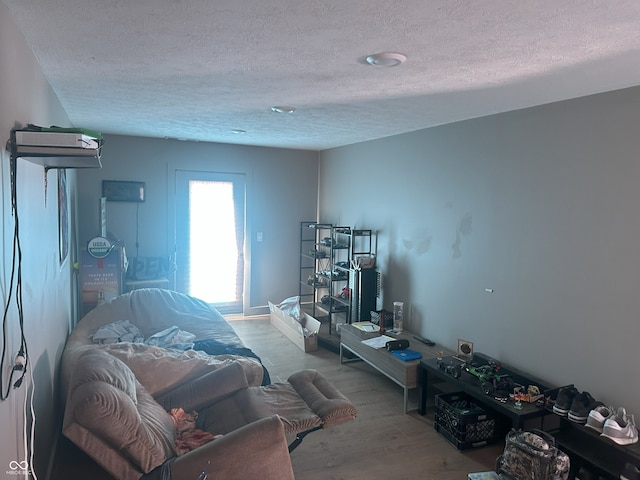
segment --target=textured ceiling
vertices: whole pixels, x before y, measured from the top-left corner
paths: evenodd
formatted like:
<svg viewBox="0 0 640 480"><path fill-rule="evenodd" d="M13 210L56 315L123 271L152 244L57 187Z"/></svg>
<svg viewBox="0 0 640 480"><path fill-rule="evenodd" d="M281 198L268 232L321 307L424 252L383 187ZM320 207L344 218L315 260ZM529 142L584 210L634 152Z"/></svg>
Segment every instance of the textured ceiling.
<svg viewBox="0 0 640 480"><path fill-rule="evenodd" d="M636 0L404 0L4 0L74 125L109 133L317 150L359 142L457 121L640 84L640 2ZM389 69L364 64L364 56L381 51L403 52L408 59L403 65ZM270 110L271 105L295 105L295 113L276 114Z"/></svg>

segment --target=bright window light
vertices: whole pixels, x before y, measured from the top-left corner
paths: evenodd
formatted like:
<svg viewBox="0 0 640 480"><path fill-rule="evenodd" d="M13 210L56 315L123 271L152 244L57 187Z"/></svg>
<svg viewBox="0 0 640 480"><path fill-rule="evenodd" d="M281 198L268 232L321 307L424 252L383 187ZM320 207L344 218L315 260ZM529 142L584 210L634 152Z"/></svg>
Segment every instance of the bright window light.
<svg viewBox="0 0 640 480"><path fill-rule="evenodd" d="M189 185L189 201L190 277L189 282L191 295L210 303L237 302L236 293L238 251L236 237L236 227L234 213L233 186L232 182L204 181L190 180Z"/></svg>

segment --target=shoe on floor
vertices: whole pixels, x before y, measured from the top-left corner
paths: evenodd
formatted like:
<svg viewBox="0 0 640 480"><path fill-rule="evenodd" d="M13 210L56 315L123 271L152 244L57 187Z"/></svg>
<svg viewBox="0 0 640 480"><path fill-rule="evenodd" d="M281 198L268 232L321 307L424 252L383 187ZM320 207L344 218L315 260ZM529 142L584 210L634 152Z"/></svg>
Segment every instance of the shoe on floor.
<svg viewBox="0 0 640 480"><path fill-rule="evenodd" d="M599 405L590 411L587 418L585 426L595 430L600 433L602 433L603 428L605 421L609 418L614 415L614 408L610 406Z"/></svg>
<svg viewBox="0 0 640 480"><path fill-rule="evenodd" d="M635 425L634 415L627 416L626 411L623 407L620 407L615 415L606 420L603 427L603 431L601 435L610 439L620 445L627 445L635 443L638 441L638 432Z"/></svg>
<svg viewBox="0 0 640 480"><path fill-rule="evenodd" d="M627 462L625 466L623 471L620 476L620 480L640 480L640 471L637 466Z"/></svg>
<svg viewBox="0 0 640 480"><path fill-rule="evenodd" d="M596 480L598 479L598 475L590 471L583 467L581 467L579 471L575 476L575 480Z"/></svg>
<svg viewBox="0 0 640 480"><path fill-rule="evenodd" d="M595 400L590 393L585 391L576 395L573 400L568 415L568 420L584 425L587 421L589 414L593 409L602 404L602 403Z"/></svg>
<svg viewBox="0 0 640 480"><path fill-rule="evenodd" d="M571 386L561 388L557 396L555 403L553 407L553 412L561 416L567 416L572 404L574 398L578 395L579 391L575 387Z"/></svg>

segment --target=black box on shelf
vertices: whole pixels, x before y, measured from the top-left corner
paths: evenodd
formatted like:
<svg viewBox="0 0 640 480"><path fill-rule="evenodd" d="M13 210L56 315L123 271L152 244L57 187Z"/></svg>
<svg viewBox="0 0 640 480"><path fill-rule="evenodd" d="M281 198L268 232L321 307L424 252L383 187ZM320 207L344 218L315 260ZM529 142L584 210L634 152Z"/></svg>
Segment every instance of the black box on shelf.
<svg viewBox="0 0 640 480"><path fill-rule="evenodd" d="M459 450L465 450L484 446L495 442L504 436L504 424L497 414L475 403L472 397L463 392L435 395L435 416L434 429Z"/></svg>
<svg viewBox="0 0 640 480"><path fill-rule="evenodd" d="M393 313L389 311L385 310L381 310L377 311L372 310L370 313L371 318L371 322L379 326L382 318L384 329L389 328L389 329L393 328Z"/></svg>

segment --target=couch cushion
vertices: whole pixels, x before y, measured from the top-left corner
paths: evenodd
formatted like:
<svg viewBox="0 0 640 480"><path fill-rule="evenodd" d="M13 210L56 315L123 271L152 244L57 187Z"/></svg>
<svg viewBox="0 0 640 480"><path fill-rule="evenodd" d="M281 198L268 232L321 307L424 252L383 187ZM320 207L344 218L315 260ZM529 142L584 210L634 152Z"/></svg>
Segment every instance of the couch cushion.
<svg viewBox="0 0 640 480"><path fill-rule="evenodd" d="M186 384L212 371L220 369L233 364L239 364L243 369L249 385L259 385L262 380L263 370L259 361L249 357L240 357L232 355L210 355L192 350L183 351L141 344L127 343L104 345L96 347L123 361L134 373L137 380L144 385L145 389L155 397L181 385Z"/></svg>
<svg viewBox="0 0 640 480"><path fill-rule="evenodd" d="M175 455L174 446L176 435L175 425L169 413L162 408L135 378L132 372L122 361L98 349L82 355L72 376L66 406L63 433L117 478L121 478L122 472L133 469L146 473ZM87 436L94 437L99 441L87 441ZM109 448L98 447L104 445Z"/></svg>

